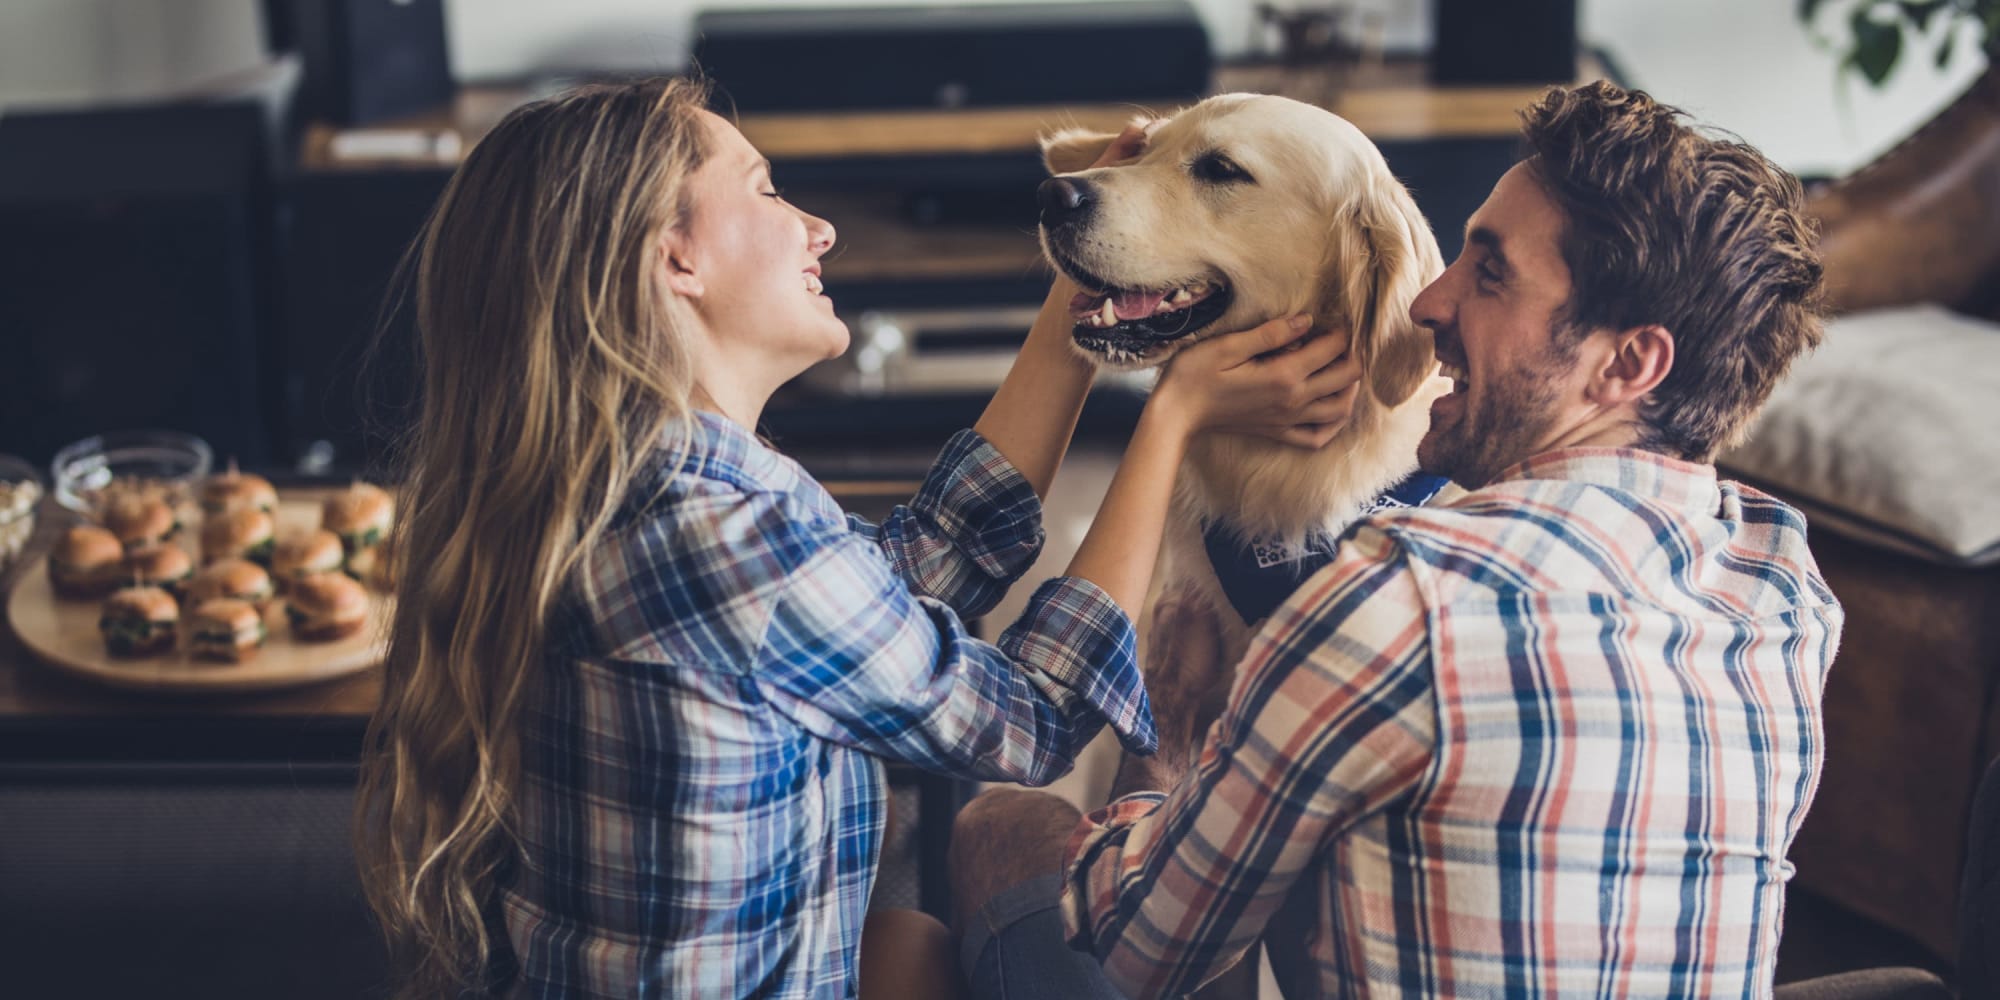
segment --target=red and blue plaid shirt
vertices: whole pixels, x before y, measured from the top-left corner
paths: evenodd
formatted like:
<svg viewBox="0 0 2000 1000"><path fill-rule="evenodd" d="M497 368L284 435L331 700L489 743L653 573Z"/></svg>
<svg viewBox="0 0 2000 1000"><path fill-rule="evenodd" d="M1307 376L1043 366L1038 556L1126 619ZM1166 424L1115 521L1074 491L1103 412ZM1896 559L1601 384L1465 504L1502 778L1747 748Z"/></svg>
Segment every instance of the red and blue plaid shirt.
<svg viewBox="0 0 2000 1000"><path fill-rule="evenodd" d="M1128 616L1091 583L1060 577L1039 588L1020 620L991 645L969 635L963 620L990 610L1042 546L1041 505L1024 477L972 431L953 438L913 501L875 526L848 515L801 469L722 417L700 414L686 461L641 480L559 619L543 686L522 737L525 780L514 820L522 851L505 876L498 914L512 949L495 966L520 997L853 997L859 935L873 882L885 816L884 759L968 777L1042 784L1068 771L1076 754L1107 722L1130 748L1150 753L1155 741Z"/></svg>
<svg viewBox="0 0 2000 1000"><path fill-rule="evenodd" d="M1632 450L1576 449L1536 456L1496 483L1443 506L1385 511L1352 527L1332 561L1283 604L1258 634L1193 773L1170 793L1128 796L1091 816L1071 842L1063 909L1076 946L1092 951L1132 997L1175 996L1224 968L1262 937L1287 996L1769 996L1794 839L1822 765L1820 694L1844 618L1807 550L1804 520L1782 502L1715 476L1714 469Z"/></svg>

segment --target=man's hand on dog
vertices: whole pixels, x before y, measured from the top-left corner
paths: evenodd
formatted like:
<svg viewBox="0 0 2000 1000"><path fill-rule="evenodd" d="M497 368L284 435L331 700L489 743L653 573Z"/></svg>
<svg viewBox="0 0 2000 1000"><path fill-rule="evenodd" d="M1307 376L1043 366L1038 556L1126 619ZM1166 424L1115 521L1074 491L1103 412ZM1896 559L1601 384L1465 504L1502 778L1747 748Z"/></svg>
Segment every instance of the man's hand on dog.
<svg viewBox="0 0 2000 1000"><path fill-rule="evenodd" d="M1346 329L1311 330L1309 317L1280 318L1247 331L1211 338L1181 351L1168 364L1154 395L1170 394L1170 410L1188 419L1192 430L1219 430L1255 435L1313 451L1324 446L1347 424L1354 404L1354 389L1360 378L1360 363L1348 349L1352 338Z"/></svg>

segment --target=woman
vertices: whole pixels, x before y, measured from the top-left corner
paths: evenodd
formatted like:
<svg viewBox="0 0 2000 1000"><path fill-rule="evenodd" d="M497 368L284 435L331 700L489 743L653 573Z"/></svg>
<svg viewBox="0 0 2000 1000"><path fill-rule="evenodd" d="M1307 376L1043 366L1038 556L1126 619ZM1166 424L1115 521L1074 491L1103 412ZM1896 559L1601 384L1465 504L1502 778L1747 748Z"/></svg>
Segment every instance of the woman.
<svg viewBox="0 0 2000 1000"><path fill-rule="evenodd" d="M854 996L859 941L885 813L882 757L956 774L1033 783L1050 781L1105 722L1132 748L1151 749L1151 722L1134 659L1131 621L1152 570L1175 468L1189 434L1217 425L1261 429L1310 446L1342 421L1353 373L1330 336L1260 359L1300 336L1302 325L1277 323L1197 347L1161 381L1070 575L1046 584L996 645L970 638L962 621L991 607L1040 549L1040 503L1065 449L1092 373L1066 345L1070 288L1057 283L1014 368L974 430L954 437L915 499L877 526L844 517L821 487L751 434L778 386L846 346L846 331L819 290L819 259L834 243L833 227L786 204L771 185L768 165L728 122L706 111L700 84L659 80L587 88L516 110L471 152L439 200L414 257L423 385L398 541L405 565L364 779L359 833L365 885L417 996L506 989L537 996Z"/></svg>

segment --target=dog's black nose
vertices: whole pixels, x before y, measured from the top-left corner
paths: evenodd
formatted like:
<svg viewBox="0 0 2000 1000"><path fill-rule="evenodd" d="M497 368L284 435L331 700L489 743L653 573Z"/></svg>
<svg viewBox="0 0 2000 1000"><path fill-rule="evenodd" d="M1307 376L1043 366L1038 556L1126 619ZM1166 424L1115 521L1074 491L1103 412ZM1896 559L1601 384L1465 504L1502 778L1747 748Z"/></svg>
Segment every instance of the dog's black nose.
<svg viewBox="0 0 2000 1000"><path fill-rule="evenodd" d="M1080 179L1063 177L1052 177L1041 184L1038 190L1038 198L1041 210L1041 220L1044 225L1052 226L1071 221L1085 213L1093 202L1093 193L1088 182Z"/></svg>

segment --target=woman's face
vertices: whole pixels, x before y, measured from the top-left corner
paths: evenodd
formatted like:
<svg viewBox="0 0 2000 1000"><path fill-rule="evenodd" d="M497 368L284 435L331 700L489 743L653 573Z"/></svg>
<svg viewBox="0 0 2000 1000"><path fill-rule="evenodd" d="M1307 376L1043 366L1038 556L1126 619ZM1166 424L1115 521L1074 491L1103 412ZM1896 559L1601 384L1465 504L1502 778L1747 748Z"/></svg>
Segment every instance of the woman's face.
<svg viewBox="0 0 2000 1000"><path fill-rule="evenodd" d="M747 365L783 382L818 361L838 356L848 347L848 331L821 290L819 260L834 244L835 231L829 223L797 209L782 199L772 184L768 163L730 122L710 112L701 113L709 134L710 155L690 180L693 208L686 230L669 239L669 288L691 301L707 327L724 364Z"/></svg>

